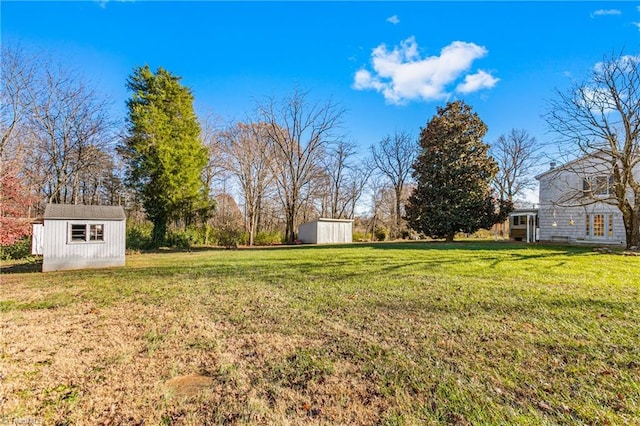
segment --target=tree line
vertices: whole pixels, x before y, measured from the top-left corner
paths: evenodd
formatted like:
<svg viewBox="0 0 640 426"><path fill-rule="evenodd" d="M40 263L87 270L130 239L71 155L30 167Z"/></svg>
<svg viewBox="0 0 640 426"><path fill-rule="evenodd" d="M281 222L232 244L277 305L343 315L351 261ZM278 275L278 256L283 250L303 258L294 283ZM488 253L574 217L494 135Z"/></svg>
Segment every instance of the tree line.
<svg viewBox="0 0 640 426"><path fill-rule="evenodd" d="M217 231L217 241L243 239L250 246L265 232L289 242L295 241L298 224L319 217L355 219L367 234L382 229L393 239L414 235L452 239L457 232L472 232L504 220L506 214L532 184L531 172L539 160L539 144L526 130L514 129L490 145L484 142L486 126L470 106L459 100L440 107L415 139L407 129L383 136L365 152L359 152L357 142L349 139L343 125L346 110L336 102L314 100L309 92L297 87L283 98L262 98L242 120L229 122L210 116L198 117L193 107L194 95L178 76L163 68L136 67L125 83L128 90L126 125L123 129L109 114L109 103L80 75L48 58L33 56L15 46L2 46L2 138L0 143L2 244L6 246L29 232L25 219L39 214L46 203L117 204L125 206L131 226L151 223L148 246L171 244L170 234L199 235L191 240L207 243L209 234ZM369 206L364 214L357 209Z"/></svg>

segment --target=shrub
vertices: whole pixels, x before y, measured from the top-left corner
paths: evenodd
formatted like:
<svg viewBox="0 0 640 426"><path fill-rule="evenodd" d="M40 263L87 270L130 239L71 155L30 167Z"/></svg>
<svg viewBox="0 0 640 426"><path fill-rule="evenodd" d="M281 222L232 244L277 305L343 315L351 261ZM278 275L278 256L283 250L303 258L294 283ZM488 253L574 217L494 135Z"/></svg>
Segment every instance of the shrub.
<svg viewBox="0 0 640 426"><path fill-rule="evenodd" d="M229 249L233 248L237 248L238 245L242 243L243 237L243 232L238 228L232 225L227 225L222 227L217 230L217 239L218 245L223 246Z"/></svg>
<svg viewBox="0 0 640 426"><path fill-rule="evenodd" d="M6 246L0 246L0 259L5 260L14 260L23 259L27 258L31 256L31 237L23 237L14 243L10 245Z"/></svg>
<svg viewBox="0 0 640 426"><path fill-rule="evenodd" d="M254 245L262 246L269 245L280 244L282 241L282 234L278 231L260 231L255 234L254 239Z"/></svg>
<svg viewBox="0 0 640 426"><path fill-rule="evenodd" d="M366 241L368 240L368 236L366 233L362 232L353 232L352 239L352 241L357 242Z"/></svg>
<svg viewBox="0 0 640 426"><path fill-rule="evenodd" d="M374 232L374 236L377 241L384 241L388 238L389 234L389 229L383 226L379 226L375 228Z"/></svg>
<svg viewBox="0 0 640 426"><path fill-rule="evenodd" d="M149 249L152 245L152 226L149 222L149 224L145 224L133 225L127 227L126 244L126 248L133 251Z"/></svg>
<svg viewBox="0 0 640 426"><path fill-rule="evenodd" d="M170 247L185 249L190 247L195 244L198 244L201 240L198 230L194 228L189 228L186 230L180 229L176 229L170 230L167 234L167 245Z"/></svg>

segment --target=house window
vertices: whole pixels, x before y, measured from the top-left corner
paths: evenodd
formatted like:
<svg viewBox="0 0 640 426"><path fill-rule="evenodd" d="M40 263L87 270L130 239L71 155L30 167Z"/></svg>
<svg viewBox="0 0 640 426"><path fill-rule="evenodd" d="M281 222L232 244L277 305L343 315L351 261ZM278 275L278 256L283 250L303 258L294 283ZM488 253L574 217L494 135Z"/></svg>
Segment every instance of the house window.
<svg viewBox="0 0 640 426"><path fill-rule="evenodd" d="M593 215L593 236L596 237L604 237L605 233L605 219L604 215L600 214L595 214L597 215Z"/></svg>
<svg viewBox="0 0 640 426"><path fill-rule="evenodd" d="M598 196L605 196L613 194L613 176L594 176L583 180L583 191L591 193Z"/></svg>
<svg viewBox="0 0 640 426"><path fill-rule="evenodd" d="M588 214L586 215L585 228L585 234L586 236L590 236L591 235L590 228L590 215Z"/></svg>
<svg viewBox="0 0 640 426"><path fill-rule="evenodd" d="M71 224L69 230L69 241L74 243L91 242L97 242L104 241L104 224Z"/></svg>
<svg viewBox="0 0 640 426"><path fill-rule="evenodd" d="M614 218L614 214L587 214L585 217L585 233L586 237L599 238L605 238L612 239L614 236L614 226L613 222Z"/></svg>

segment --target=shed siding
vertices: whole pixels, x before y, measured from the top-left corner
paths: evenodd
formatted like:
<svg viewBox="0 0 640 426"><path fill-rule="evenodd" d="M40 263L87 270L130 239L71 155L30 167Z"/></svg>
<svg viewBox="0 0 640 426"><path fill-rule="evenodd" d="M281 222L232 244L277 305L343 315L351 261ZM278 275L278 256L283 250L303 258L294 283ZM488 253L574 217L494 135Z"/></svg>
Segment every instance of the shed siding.
<svg viewBox="0 0 640 426"><path fill-rule="evenodd" d="M305 243L312 244L318 244L318 234L317 230L318 226L318 221L311 221L313 222L306 223L299 226L298 233L298 239Z"/></svg>
<svg viewBox="0 0 640 426"><path fill-rule="evenodd" d="M33 225L32 241L32 245L31 254L34 255L41 255L44 253L43 248L44 224L38 223Z"/></svg>
<svg viewBox="0 0 640 426"><path fill-rule="evenodd" d="M125 221L87 220L58 220L51 219L45 220L44 229L44 243L43 272L59 270L124 266L125 262ZM104 224L104 241L96 242L87 242L69 243L69 228L70 224Z"/></svg>
<svg viewBox="0 0 640 426"><path fill-rule="evenodd" d="M298 237L302 242L310 244L327 244L348 243L352 243L352 231L353 225L351 220L324 219L319 219L300 225L298 229Z"/></svg>

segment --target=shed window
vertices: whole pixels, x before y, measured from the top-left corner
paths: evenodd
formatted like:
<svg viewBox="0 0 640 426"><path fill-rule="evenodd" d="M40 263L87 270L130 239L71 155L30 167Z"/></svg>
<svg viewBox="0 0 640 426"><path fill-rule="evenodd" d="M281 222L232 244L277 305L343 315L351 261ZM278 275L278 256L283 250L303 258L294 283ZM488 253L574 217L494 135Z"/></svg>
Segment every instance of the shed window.
<svg viewBox="0 0 640 426"><path fill-rule="evenodd" d="M104 224L70 224L70 242L91 242L104 241Z"/></svg>
<svg viewBox="0 0 640 426"><path fill-rule="evenodd" d="M92 225L89 225L90 229L90 234L89 232L90 239L89 237L90 241L104 241L103 226L102 224L96 224Z"/></svg>
<svg viewBox="0 0 640 426"><path fill-rule="evenodd" d="M82 224L72 224L71 227L71 241L74 242L79 242L86 241L86 225Z"/></svg>

